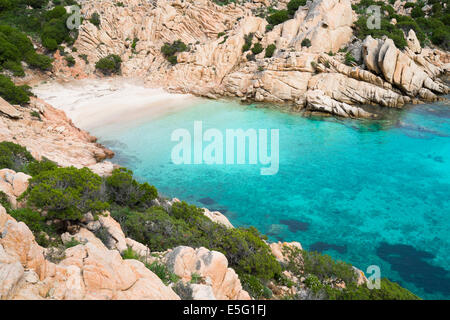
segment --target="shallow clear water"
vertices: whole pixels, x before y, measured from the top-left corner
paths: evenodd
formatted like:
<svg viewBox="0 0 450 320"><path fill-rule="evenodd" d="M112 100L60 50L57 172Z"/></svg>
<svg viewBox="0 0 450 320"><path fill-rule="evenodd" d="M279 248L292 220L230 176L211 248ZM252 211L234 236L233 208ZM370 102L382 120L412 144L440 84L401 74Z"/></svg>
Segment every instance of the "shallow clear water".
<svg viewBox="0 0 450 320"><path fill-rule="evenodd" d="M117 153L116 161L134 170L137 176L155 185L163 194L223 212L235 226L253 225L273 240L300 241L305 249L315 249L351 263L365 271L369 265L380 265L382 275L398 282L423 298L450 299L450 106L444 104L424 105L394 113L389 120L378 121L348 120L329 118L305 118L297 114L284 113L266 108L206 100L194 106L125 130L117 126L91 131ZM260 176L259 165L174 165L171 160L171 149L176 143L170 140L172 130L185 127L192 133L194 120L202 120L204 128L231 129L279 129L280 141L280 163L278 175Z"/></svg>

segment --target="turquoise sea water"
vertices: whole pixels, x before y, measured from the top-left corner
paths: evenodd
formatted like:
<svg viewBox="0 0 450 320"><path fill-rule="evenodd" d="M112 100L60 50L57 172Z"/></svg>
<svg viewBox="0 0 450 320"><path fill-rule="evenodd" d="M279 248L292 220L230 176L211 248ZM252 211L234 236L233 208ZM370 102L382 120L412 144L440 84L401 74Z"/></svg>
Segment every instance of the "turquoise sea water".
<svg viewBox="0 0 450 320"><path fill-rule="evenodd" d="M235 226L253 225L273 240L300 241L305 249L317 250L351 263L364 271L370 265L380 265L381 275L398 282L423 298L450 299L450 105L444 103L414 106L407 110L392 113L386 120L373 121L326 118L305 118L300 115L235 103L204 100L195 106L146 122L141 120L139 126L112 127L97 129L92 132L105 144L116 152L116 161L134 170L136 175L156 186L163 194L223 212ZM278 175L260 176L259 165L174 165L171 160L171 150L176 143L170 140L172 130L186 127L192 134L194 120L202 120L204 129L216 128L225 133L225 129L279 129L280 162Z"/></svg>

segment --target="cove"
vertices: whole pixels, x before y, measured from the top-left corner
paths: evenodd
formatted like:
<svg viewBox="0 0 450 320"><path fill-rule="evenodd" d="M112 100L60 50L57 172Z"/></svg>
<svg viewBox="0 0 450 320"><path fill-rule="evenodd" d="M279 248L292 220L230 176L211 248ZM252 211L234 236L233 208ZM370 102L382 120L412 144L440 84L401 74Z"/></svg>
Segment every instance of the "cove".
<svg viewBox="0 0 450 320"><path fill-rule="evenodd" d="M101 142L117 153L114 161L133 170L138 177L156 186L165 196L178 198L225 214L235 226L255 226L273 241L299 241L305 249L314 249L351 263L364 271L371 265L380 265L381 275L399 283L421 297L427 299L450 299L449 285L450 255L450 106L445 103L412 106L400 111L392 111L385 120L372 121L315 117L306 118L298 114L227 101L217 101L198 99L187 106L156 117L125 120L105 126L95 126L89 129ZM279 129L279 169L276 175L261 175L251 164L235 165L218 164L176 165L171 160L171 151L176 142L171 141L171 133L178 128L191 128L195 121L202 121L204 130L215 128L223 132L227 129Z"/></svg>
<svg viewBox="0 0 450 320"><path fill-rule="evenodd" d="M92 131L99 139L117 153L116 161L134 170L136 175L156 186L163 194L223 212L235 226L254 226L274 241L300 241L305 249L316 248L319 242L329 244L321 247L322 252L351 263L364 271L370 265L380 265L381 275L398 282L423 298L450 298L449 291L435 282L448 283L450 260L450 108L445 104L421 105L396 113L386 120L373 121L326 118L305 118L297 114L285 113L267 108L206 100L190 107L123 131L118 128ZM239 128L248 129L252 128L279 129L279 172L275 175L263 176L250 165L231 166L223 165L174 165L171 160L171 150L174 144L169 138L174 129L190 127L197 120L203 121L204 129L215 128L222 130ZM430 254L419 262L407 258L393 261L379 254L385 243L392 245L405 245ZM426 273L435 270L431 266L440 267L440 274ZM404 276L409 273L419 273L419 276Z"/></svg>

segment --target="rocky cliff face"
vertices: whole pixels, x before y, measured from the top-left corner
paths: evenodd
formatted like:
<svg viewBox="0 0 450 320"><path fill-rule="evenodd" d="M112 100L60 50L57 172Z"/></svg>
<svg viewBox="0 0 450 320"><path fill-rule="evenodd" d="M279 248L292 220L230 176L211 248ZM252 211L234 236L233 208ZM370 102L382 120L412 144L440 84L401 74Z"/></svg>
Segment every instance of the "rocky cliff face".
<svg viewBox="0 0 450 320"><path fill-rule="evenodd" d="M35 158L39 160L44 157L57 163L61 166L89 167L95 172L102 175L113 171L113 164L104 160L113 157L114 153L99 144L96 143L96 138L90 135L86 132L76 127L63 111L54 108L40 99L32 97L29 106L13 106L0 97L0 141L9 141L14 142L26 147L32 154Z"/></svg>
<svg viewBox="0 0 450 320"><path fill-rule="evenodd" d="M298 109L327 112L347 117L372 117L373 113L366 111L361 105L370 104L401 108L405 103L436 100L438 94L448 93L448 87L437 77L449 71L449 54L435 49L422 49L412 29L407 36L408 47L404 51L398 50L390 39L376 40L369 37L362 42L353 36L352 26L356 17L349 0L315 0L298 9L293 18L275 26L271 31L266 31L267 21L255 15L265 7L264 3L258 2L220 6L209 0L162 0L150 2L141 0L125 0L123 7L116 6L112 0L84 1L82 11L87 18L95 12L100 13L101 23L97 28L86 19L80 28L78 40L75 44L79 53L88 55L89 65L80 60L77 68L83 69L78 74L93 74L95 70L95 61L109 54L118 54L123 60L122 75L144 78L148 85L215 98L223 96L238 97L243 100L276 103L287 103ZM259 42L264 48L273 43L276 47L273 57L266 58L264 50L253 57L242 52L245 36L253 33L253 43ZM166 43L172 43L176 39L188 44L188 51L177 54L178 64L172 66L163 56L160 49ZM363 61L360 66L349 67L343 64L344 54L337 51L345 47L352 47L352 53ZM310 46L301 45L305 39L310 40Z"/></svg>

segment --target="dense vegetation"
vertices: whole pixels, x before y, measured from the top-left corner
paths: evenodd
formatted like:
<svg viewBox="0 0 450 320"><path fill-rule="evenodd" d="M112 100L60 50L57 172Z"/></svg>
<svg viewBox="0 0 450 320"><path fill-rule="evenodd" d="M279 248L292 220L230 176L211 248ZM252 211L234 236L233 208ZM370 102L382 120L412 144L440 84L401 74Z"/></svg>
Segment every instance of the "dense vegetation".
<svg viewBox="0 0 450 320"><path fill-rule="evenodd" d="M64 5L72 5L77 4L74 0L57 1L52 1L55 5L52 9L47 9L48 0L20 0L16 1L8 0L2 0L3 8L0 12L0 24L12 26L41 42L44 47L51 51L56 50L58 45L64 42L69 45L73 44L77 36L76 29L72 31L67 28L66 21L70 15L65 10Z"/></svg>
<svg viewBox="0 0 450 320"><path fill-rule="evenodd" d="M29 97L31 94L29 85L16 86L9 77L0 74L0 96L7 101L12 104L23 104L29 102Z"/></svg>
<svg viewBox="0 0 450 320"><path fill-rule="evenodd" d="M364 285L358 286L356 273L350 264L340 261L334 261L330 256L314 252L310 252L293 247L289 248L285 247L284 252L288 258L286 269L297 277L306 277L305 284L309 290L307 297L310 299L352 300L415 300L419 298L407 290L385 278L381 279L381 289L370 289ZM344 290L336 285L345 282ZM299 297L289 297L294 299Z"/></svg>
<svg viewBox="0 0 450 320"><path fill-rule="evenodd" d="M435 0L421 1L414 3L407 3L404 8L413 8L410 16L405 16L396 14L392 6L381 1L367 0L361 0L359 4L352 5L352 8L360 15L355 25L355 31L357 36L362 39L369 35L375 38L380 38L384 35L392 39L397 47L403 49L406 45L406 41L403 32L407 33L410 29L414 30L422 46L430 42L445 49L449 49L450 43L450 4L448 0L440 1ZM365 9L372 5L376 5L381 7L381 13L386 12L387 16L382 14L381 21L381 29L368 29L367 24L368 16ZM423 9L427 3L432 6L427 17ZM391 24L391 19L396 19L397 24ZM444 10L443 6L444 2L448 5Z"/></svg>

